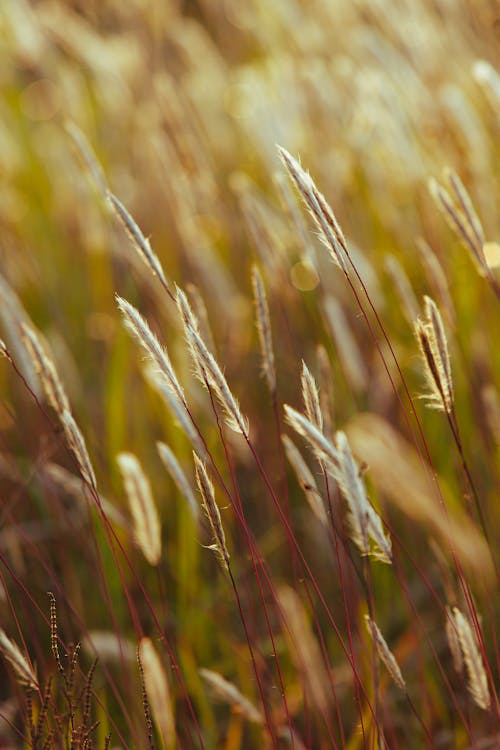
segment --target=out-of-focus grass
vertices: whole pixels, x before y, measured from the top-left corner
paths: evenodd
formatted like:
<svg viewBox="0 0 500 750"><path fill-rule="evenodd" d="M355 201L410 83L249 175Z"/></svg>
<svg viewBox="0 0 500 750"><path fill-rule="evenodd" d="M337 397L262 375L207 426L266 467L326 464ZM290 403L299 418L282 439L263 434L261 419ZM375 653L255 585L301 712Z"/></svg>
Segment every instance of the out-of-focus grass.
<svg viewBox="0 0 500 750"><path fill-rule="evenodd" d="M96 471L99 492L128 518L129 512L116 462L119 451L136 452L150 479L163 523L164 558L156 572L142 558L127 527L112 523L176 655L206 747L251 748L270 741L264 729L246 722L241 710L216 703L197 673L201 667L217 670L258 706L259 695L234 597L184 502L156 456L156 440L169 443L194 486L191 447L158 394L147 384L138 350L123 329L115 301L116 292L138 307L167 346L197 422L229 487L232 482L210 401L195 379L175 307L134 251L91 178L64 127L74 121L94 148L109 185L146 233L168 276L183 288L195 283L205 302L219 360L251 426L251 439L281 503L289 502L292 527L342 634L347 638L342 593L345 589L360 677L368 692L357 710L352 672L329 622L297 561L249 452L240 437L225 436L245 512L276 587L294 586L316 642L324 641L323 666L336 690L322 715L271 594L266 593L297 746L373 747L367 698L373 701L371 648L362 621L367 601L342 549L341 562L349 573L343 583L331 541L313 517L290 471L285 494L281 450L270 397L262 377L250 281L252 262L261 267L269 299L277 369L277 410L282 430L282 403L300 408L301 359L319 376L315 348L322 343L330 357L335 426L359 436L353 444L358 461L366 460L358 413L374 412L410 441L404 414L411 411L383 338L376 332L405 408L401 410L373 341L345 280L316 236L278 162L276 142L300 157L335 211L413 395L423 393L423 366L405 307L385 263L389 253L398 260L420 304L424 293L436 298L447 327L455 387L455 406L467 463L485 515L493 557L499 526L500 355L497 344L499 300L442 218L426 187L448 165L461 176L481 217L488 242L498 238L498 198L500 75L494 68L499 26L495 8L480 2L403 2L264 0L212 2L83 2L4 0L0 9L0 270L49 344ZM100 517L83 491L79 500L46 478L45 467L52 460L75 472L60 432L43 415L6 359L0 377L2 624L36 661L43 683L54 669L49 642L47 590L56 594L60 634L66 644L81 641L95 629L116 631L136 645L141 636L159 637L141 589L116 546L113 553ZM394 500L382 481L390 450L365 475L370 494L397 539L395 569L371 565L377 622L400 662L416 710L429 736L381 669L378 714L390 747L495 747L497 712L481 712L468 697L464 678L455 674L446 640L444 604L465 609L463 586L449 550L427 515ZM135 663L105 663L93 681L100 747L110 730L111 746L146 747L147 733ZM216 488L236 577L276 727L288 723L248 549L226 497ZM465 516L470 491L445 417L416 400L418 416L447 507L460 514L472 540L483 534L475 518ZM498 618L498 576L474 566L474 552L460 563L483 621L485 651L497 686L499 660L494 636ZM6 746L28 746L22 696L9 670L0 693L7 721L0 725ZM180 747L197 747L194 723L174 672L168 671ZM452 315L416 247L423 237L441 263L453 304ZM2 296L3 337L23 374L18 332ZM328 321L327 306L346 317L336 335ZM135 606L136 621L129 615L124 583ZM344 350L347 335L352 336L353 356ZM156 640L167 670L169 657Z"/></svg>

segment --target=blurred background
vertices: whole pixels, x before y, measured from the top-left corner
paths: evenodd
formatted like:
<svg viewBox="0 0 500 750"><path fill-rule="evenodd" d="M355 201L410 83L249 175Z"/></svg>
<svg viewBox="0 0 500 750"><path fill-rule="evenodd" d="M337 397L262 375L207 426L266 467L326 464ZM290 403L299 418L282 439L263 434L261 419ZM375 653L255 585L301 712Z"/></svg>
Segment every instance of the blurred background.
<svg viewBox="0 0 500 750"><path fill-rule="evenodd" d="M332 423L341 428L359 412L375 412L397 435L406 431L394 392L347 285L316 236L278 159L277 142L299 157L333 207L414 395L425 390L412 326L424 294L432 294L440 306L449 336L464 445L492 528L498 529L498 442L500 437L498 302L443 219L428 190L427 180L451 166L465 183L485 228L488 262L497 274L500 75L496 68L500 38L500 6L493 0L398 0L178 0L0 0L0 253L2 334L31 387L38 388L19 342L15 321L27 313L48 340L96 470L98 487L118 511L127 512L115 455L122 450L136 451L150 477L165 525L165 565L157 602L169 600L164 615L214 748L224 731L200 685L196 667L213 665L255 694L236 615L217 567L201 547L194 526L155 452L155 440L166 440L188 468L192 450L160 396L145 380L140 355L123 329L115 302L115 292L137 305L166 344L214 454L224 457L207 397L195 381L175 308L132 248L67 132L76 125L95 153L110 188L129 209L159 257L169 279L187 290L207 314L218 356L251 424L252 436L273 482L281 481L280 450L260 361L250 280L252 262L261 267L269 298L276 353L279 402L299 404L301 359L318 374L317 345L328 353L326 382L333 402ZM60 582L60 620L69 640L79 640L86 631L109 627L109 613L99 597L87 598L95 575L82 520L74 514L74 499L46 476L48 462L71 468L58 435L52 431L15 372L4 362L0 370L1 549L15 574L6 587L32 632L26 637L44 664L44 624L18 582L28 582L32 598L47 612L46 591ZM279 581L289 577L290 552L246 450L237 439L229 438L251 525ZM422 406L421 419L447 499L466 537L467 523L463 509L464 480L444 420ZM331 553L295 483L289 494L296 527L328 599L335 602L340 590ZM386 570L375 574L381 617L407 656L417 638ZM402 538L428 552L432 511L406 516L400 502L386 510ZM119 581L100 529L94 529L123 633L132 638ZM444 703L424 708L443 733L443 748L468 746L447 715ZM440 629L442 616L410 569L410 586L433 634ZM383 481L386 454L369 456L375 472L367 478L374 497L383 503L392 498ZM405 712L393 715L394 736L404 742ZM300 718L300 701L290 665L291 703ZM363 459L362 441L377 425L359 423L359 458ZM421 678L420 691L430 702L434 678ZM259 747L252 735L236 742L231 747ZM429 551L429 577L443 572ZM314 728L312 747L329 747ZM145 577L154 589L157 578L148 570ZM224 511L229 535L234 520ZM44 571L37 554L51 562ZM0 603L8 620L6 593ZM355 712L348 702L346 725ZM78 618L64 605L68 596Z"/></svg>

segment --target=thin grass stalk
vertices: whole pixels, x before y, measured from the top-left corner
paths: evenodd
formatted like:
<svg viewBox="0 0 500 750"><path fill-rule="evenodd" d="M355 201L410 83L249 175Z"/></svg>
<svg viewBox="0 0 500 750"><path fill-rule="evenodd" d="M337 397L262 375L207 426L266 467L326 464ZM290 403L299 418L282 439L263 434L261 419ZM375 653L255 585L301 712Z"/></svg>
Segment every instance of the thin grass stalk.
<svg viewBox="0 0 500 750"><path fill-rule="evenodd" d="M154 276L158 277L166 293L173 299L173 296L171 291L161 264L158 258L152 249L149 241L145 236L131 215L120 200L110 190L106 190L106 196L108 201L126 232L130 240L132 245Z"/></svg>

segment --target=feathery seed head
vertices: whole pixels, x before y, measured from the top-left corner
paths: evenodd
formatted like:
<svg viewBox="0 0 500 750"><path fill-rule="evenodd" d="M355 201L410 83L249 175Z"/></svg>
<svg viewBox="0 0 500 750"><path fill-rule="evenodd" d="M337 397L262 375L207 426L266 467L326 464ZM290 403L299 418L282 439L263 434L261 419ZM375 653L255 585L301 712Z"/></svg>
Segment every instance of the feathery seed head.
<svg viewBox="0 0 500 750"><path fill-rule="evenodd" d="M471 626L468 620L457 607L453 607L453 617L456 630L467 672L468 680L468 689L470 694L477 706L485 710L489 710L491 703L491 699L488 684L488 680L482 657L474 634Z"/></svg>
<svg viewBox="0 0 500 750"><path fill-rule="evenodd" d="M154 275L158 276L164 286L168 289L168 283L161 264L158 258L152 249L149 241L145 236L131 215L122 203L111 191L107 190L106 195L110 204L125 230L133 246Z"/></svg>
<svg viewBox="0 0 500 750"><path fill-rule="evenodd" d="M161 524L157 508L154 501L149 480L145 474L139 461L134 454L124 452L117 455L117 460L122 477L133 521L136 541L144 556L149 563L154 566L158 565L161 559L162 548L161 535Z"/></svg>
<svg viewBox="0 0 500 750"><path fill-rule="evenodd" d="M230 557L227 547L219 509L216 503L213 485L209 477L204 463L194 451L193 456L195 464L195 474L197 485L201 495L203 506L207 516L212 531L214 542L209 548L216 552L218 558L224 568L229 571L229 565Z"/></svg>
<svg viewBox="0 0 500 750"><path fill-rule="evenodd" d="M368 631L375 645L378 655L384 663L395 684L402 690L406 692L406 685L399 666L392 652L389 648L380 630L375 622L366 614L365 619Z"/></svg>
<svg viewBox="0 0 500 750"><path fill-rule="evenodd" d="M234 431L243 434L247 439L249 435L249 425L247 420L242 414L238 402L232 394L225 378L217 362L206 346L199 333L189 325L186 332L191 352L196 365L206 377L208 385L213 389L225 413L228 426Z"/></svg>
<svg viewBox="0 0 500 750"><path fill-rule="evenodd" d="M303 169L298 161L282 147L278 146L278 152L291 177L308 208L320 231L322 240L329 251L333 260L347 275L348 271L346 261L346 257L348 253L346 240L333 212L327 201L318 189L310 175Z"/></svg>
<svg viewBox="0 0 500 750"><path fill-rule="evenodd" d="M29 662L23 654L17 644L7 636L3 629L0 628L0 652L13 668L19 683L28 687L38 689L38 679L35 671Z"/></svg>
<svg viewBox="0 0 500 750"><path fill-rule="evenodd" d="M309 420L319 431L323 431L323 417L320 404L319 391L315 380L304 361L302 361L302 371L301 376L302 396L306 414Z"/></svg>
<svg viewBox="0 0 500 750"><path fill-rule="evenodd" d="M442 319L436 304L430 297L424 296L424 319L417 319L415 326L415 331L425 364L426 379L431 392L426 396L431 407L446 411L450 415L453 410L454 396L450 362L446 335Z"/></svg>
<svg viewBox="0 0 500 750"><path fill-rule="evenodd" d="M257 327L262 357L262 368L271 394L275 392L276 388L276 376L274 360L274 352L272 338L269 309L263 281L258 267L255 264L252 268L252 282L256 314Z"/></svg>

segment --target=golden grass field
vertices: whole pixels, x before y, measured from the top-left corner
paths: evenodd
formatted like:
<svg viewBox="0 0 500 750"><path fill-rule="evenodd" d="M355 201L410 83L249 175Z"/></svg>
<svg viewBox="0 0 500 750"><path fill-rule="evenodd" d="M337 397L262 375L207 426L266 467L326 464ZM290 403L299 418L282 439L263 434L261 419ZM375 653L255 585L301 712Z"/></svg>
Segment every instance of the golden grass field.
<svg viewBox="0 0 500 750"><path fill-rule="evenodd" d="M0 0L0 748L293 750L487 750L499 747L500 442L499 5L483 0Z"/></svg>

